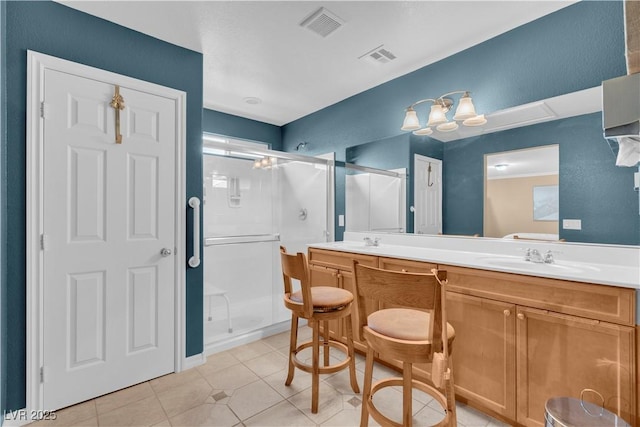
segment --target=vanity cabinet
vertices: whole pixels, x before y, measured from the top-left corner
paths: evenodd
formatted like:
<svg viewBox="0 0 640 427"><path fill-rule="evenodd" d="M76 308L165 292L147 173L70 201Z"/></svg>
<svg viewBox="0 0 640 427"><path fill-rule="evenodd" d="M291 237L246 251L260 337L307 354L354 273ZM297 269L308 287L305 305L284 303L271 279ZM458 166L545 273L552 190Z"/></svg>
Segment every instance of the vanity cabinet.
<svg viewBox="0 0 640 427"><path fill-rule="evenodd" d="M544 426L544 405L547 399L558 396L578 397L584 388L595 389L604 396L606 408L620 416L632 425L636 425L636 380L640 374L636 372L637 344L635 334L635 289L545 278L385 257L379 257L311 248L309 254L312 284L333 278L335 284L353 292L351 260L357 259L364 264L391 270L429 273L434 266L447 271L447 317L456 332L452 355L454 381L457 398L513 424L528 426ZM416 376L430 379L429 365L414 367ZM401 364L380 354L380 361L399 368ZM587 393L585 399L600 405L596 394ZM342 336L338 324L332 330L338 338ZM357 342L356 348L362 351L366 349L365 343ZM358 314L354 313L354 334Z"/></svg>
<svg viewBox="0 0 640 427"><path fill-rule="evenodd" d="M635 421L636 386L634 320L635 290L629 289L450 266L439 266L447 271L448 282L447 305L448 320L456 330L453 355L455 388L461 398L524 426L544 426L544 406L547 399L558 396L578 397L584 388L595 389L604 396L606 408L633 425ZM585 399L601 405L595 394L587 393Z"/></svg>
<svg viewBox="0 0 640 427"><path fill-rule="evenodd" d="M630 423L635 420L635 395L634 328L605 322L525 307L517 307L517 395L518 401L517 422L527 426L542 426L546 399L553 396L579 396L581 391L586 388L594 389L603 395L605 407ZM585 399L601 406L602 402L595 394L585 393Z"/></svg>
<svg viewBox="0 0 640 427"><path fill-rule="evenodd" d="M452 324L456 332L452 353L454 381L456 394L461 397L508 419L516 420L516 305L457 293L447 292L447 321Z"/></svg>

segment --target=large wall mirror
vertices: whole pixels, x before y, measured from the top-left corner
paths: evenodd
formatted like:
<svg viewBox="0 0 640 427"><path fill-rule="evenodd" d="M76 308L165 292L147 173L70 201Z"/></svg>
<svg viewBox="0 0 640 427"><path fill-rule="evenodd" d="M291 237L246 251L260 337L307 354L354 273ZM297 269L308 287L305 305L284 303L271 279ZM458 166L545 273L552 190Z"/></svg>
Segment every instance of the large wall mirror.
<svg viewBox="0 0 640 427"><path fill-rule="evenodd" d="M443 160L443 234L448 235L479 235L484 237L499 238L516 234L532 234L550 240L565 240L569 242L640 245L640 196L634 189L633 176L639 167L615 167L617 147L602 136L601 93L598 87L514 108L530 111L543 119L535 121L521 120L520 124L504 127L493 132L470 136L460 135L458 139L441 142L428 137L418 137L408 134L347 148L347 160L384 169L406 167L408 171L407 187L406 232L414 232L413 214L410 209L413 204L414 179L413 158L415 153ZM516 165L525 158L531 170L518 172ZM511 178L496 179L493 173L513 174ZM528 181L526 190L513 187L518 182ZM499 193L508 194L511 204L505 204ZM570 109L564 116L556 113L564 108L559 102ZM500 171L495 166L499 164L508 165Z"/></svg>

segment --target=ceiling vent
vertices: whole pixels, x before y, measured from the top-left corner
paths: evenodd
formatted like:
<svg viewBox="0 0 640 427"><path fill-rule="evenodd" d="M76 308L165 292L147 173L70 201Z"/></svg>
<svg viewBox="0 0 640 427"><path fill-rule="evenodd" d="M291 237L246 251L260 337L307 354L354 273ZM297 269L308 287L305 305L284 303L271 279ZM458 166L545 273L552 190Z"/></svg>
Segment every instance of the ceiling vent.
<svg viewBox="0 0 640 427"><path fill-rule="evenodd" d="M336 15L325 8L323 6L304 20L300 25L301 26L306 28L312 32L323 37L326 37L335 31L343 25L344 21Z"/></svg>
<svg viewBox="0 0 640 427"><path fill-rule="evenodd" d="M370 62L380 64L384 64L396 59L395 55L384 47L384 44L377 47L360 56L358 59L364 59Z"/></svg>

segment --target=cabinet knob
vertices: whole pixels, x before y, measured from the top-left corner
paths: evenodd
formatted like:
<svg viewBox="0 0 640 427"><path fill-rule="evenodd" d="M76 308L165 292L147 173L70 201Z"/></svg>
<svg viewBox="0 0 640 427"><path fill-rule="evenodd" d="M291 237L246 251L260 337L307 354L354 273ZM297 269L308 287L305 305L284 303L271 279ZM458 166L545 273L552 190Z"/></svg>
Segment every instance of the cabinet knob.
<svg viewBox="0 0 640 427"><path fill-rule="evenodd" d="M408 272L406 269L402 269L401 272Z"/></svg>
<svg viewBox="0 0 640 427"><path fill-rule="evenodd" d="M510 316L511 313L510 310L506 309L503 312L504 316L506 317Z"/></svg>
<svg viewBox="0 0 640 427"><path fill-rule="evenodd" d="M523 320L525 319L525 315L522 313L518 313L517 316L518 319Z"/></svg>

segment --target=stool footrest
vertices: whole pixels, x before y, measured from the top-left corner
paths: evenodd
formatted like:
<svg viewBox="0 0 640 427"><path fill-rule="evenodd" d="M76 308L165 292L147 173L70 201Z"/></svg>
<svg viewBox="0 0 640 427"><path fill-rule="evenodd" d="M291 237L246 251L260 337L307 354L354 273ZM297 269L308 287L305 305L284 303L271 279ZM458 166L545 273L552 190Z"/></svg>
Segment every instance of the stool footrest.
<svg viewBox="0 0 640 427"><path fill-rule="evenodd" d="M362 404L366 404L370 414L375 421L382 425L390 425L396 427L403 427L403 424L392 420L384 415L377 409L373 403L373 398L374 394L384 388L389 387L398 386L402 387L404 383L402 378L398 377L393 377L377 381L372 386L369 399ZM446 398L438 389L423 382L412 379L412 387L421 391L433 397L442 407L445 411L445 417L438 423L432 427L449 426L450 413L446 412L447 404Z"/></svg>
<svg viewBox="0 0 640 427"><path fill-rule="evenodd" d="M330 340L326 343L331 347L338 349L346 355L346 359L339 363L327 366L323 366L319 365L318 370L319 374L326 374L338 372L346 368L352 359L348 354L348 347L344 344L334 340ZM300 351L313 346L312 340L299 345L292 354L292 361L295 367L309 373L313 373L313 366L301 361L297 355ZM322 346L323 342L319 345Z"/></svg>

